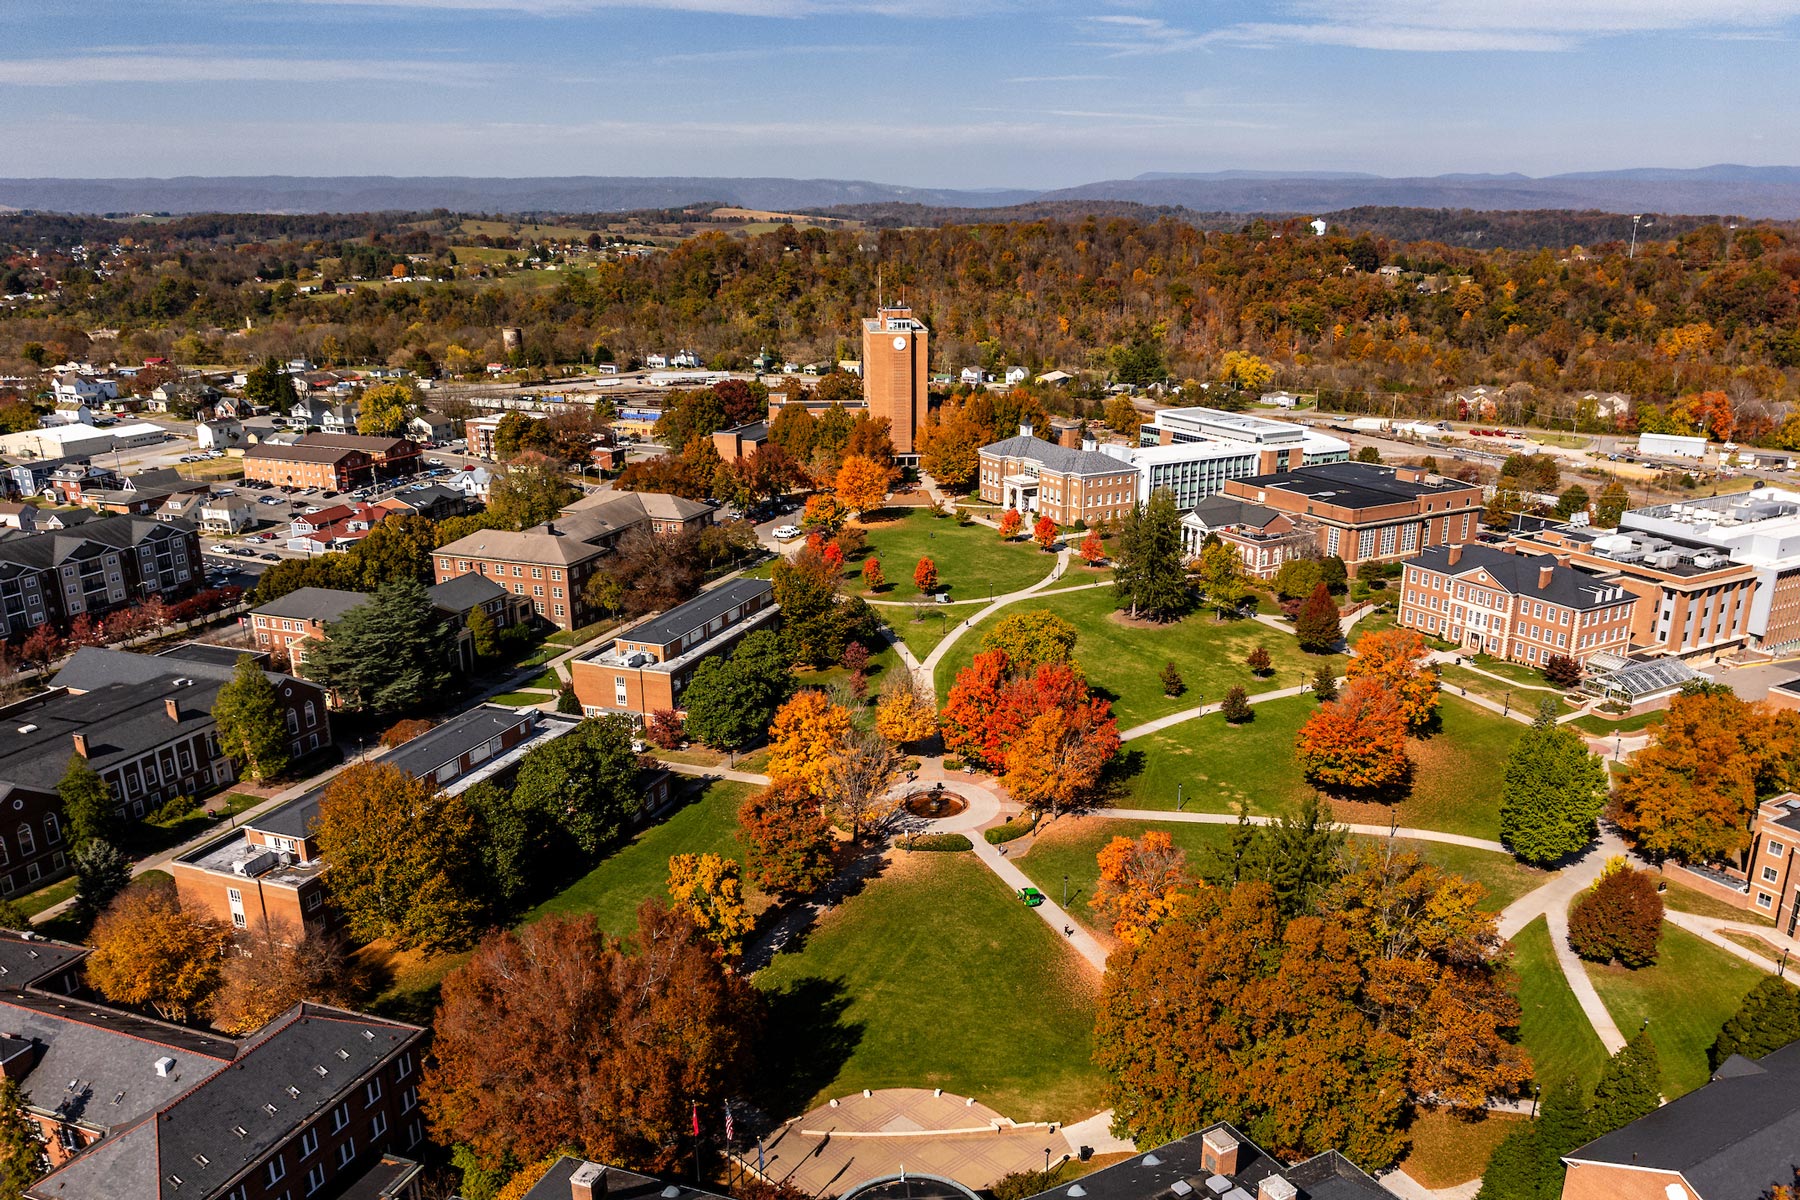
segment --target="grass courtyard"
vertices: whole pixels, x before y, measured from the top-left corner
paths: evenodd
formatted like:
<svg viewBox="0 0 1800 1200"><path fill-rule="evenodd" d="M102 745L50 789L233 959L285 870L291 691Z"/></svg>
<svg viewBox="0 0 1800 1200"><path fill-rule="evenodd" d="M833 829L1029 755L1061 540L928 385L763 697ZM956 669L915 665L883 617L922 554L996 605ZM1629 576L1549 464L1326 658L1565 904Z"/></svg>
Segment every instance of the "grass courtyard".
<svg viewBox="0 0 1800 1200"><path fill-rule="evenodd" d="M868 550L846 562L845 593L881 600L911 600L921 596L912 579L919 559L929 556L936 566L940 590L946 590L953 600L971 600L1000 595L1025 588L1045 578L1055 566L1055 557L1026 540L1003 542L994 528L979 524L959 526L953 518L936 518L926 509L885 510L879 515L893 519L878 520L864 526L868 539ZM879 558L888 584L881 592L870 594L864 586L861 572L864 559Z"/></svg>
<svg viewBox="0 0 1800 1200"><path fill-rule="evenodd" d="M1573 1076L1585 1090L1593 1088L1607 1060L1605 1048L1584 1015L1557 962L1545 918L1539 916L1513 938L1516 993L1521 1006L1520 1040L1532 1057L1537 1084L1545 1090L1564 1079Z"/></svg>
<svg viewBox="0 0 1800 1200"><path fill-rule="evenodd" d="M798 949L782 953L753 979L769 996L775 1014L764 1053L792 1076L784 1107L796 1111L866 1088L935 1087L970 1096L1017 1120L1073 1120L1099 1109L1102 1079L1090 1060L1096 980L1091 970L1047 925L1018 903L1010 891L969 854L896 853L864 890L827 914Z"/></svg>
<svg viewBox="0 0 1800 1200"><path fill-rule="evenodd" d="M1312 792L1294 757L1294 740L1317 701L1306 695L1256 704L1253 720L1234 728L1216 713L1125 743L1120 792L1113 801L1120 807L1175 809L1178 795L1187 811L1234 812L1239 801L1247 801L1253 814L1275 815L1290 809ZM1335 803L1337 818L1350 823L1403 825L1497 840L1499 787L1505 759L1525 727L1447 695L1439 701L1439 730L1428 738L1408 741L1416 769L1409 793L1396 804Z"/></svg>
<svg viewBox="0 0 1800 1200"><path fill-rule="evenodd" d="M1703 1085L1710 1075L1705 1051L1746 994L1763 975L1761 971L1680 928L1665 923L1657 964L1633 971L1622 967L1585 964L1590 978L1622 1034L1631 1038L1647 1020L1661 1060L1665 1096L1671 1099Z"/></svg>
<svg viewBox="0 0 1800 1200"><path fill-rule="evenodd" d="M1217 621L1210 609L1200 609L1169 625L1128 624L1116 619L1112 590L1103 588L1035 596L1008 607L964 634L938 666L935 681L940 698L947 694L958 672L972 662L988 629L1009 614L1048 609L1080 630L1074 654L1093 685L1112 698L1121 729L1218 699L1235 683L1254 693L1292 686L1310 677L1324 660L1340 670L1343 659L1302 654L1292 636L1252 620ZM1245 657L1257 644L1267 647L1273 659L1273 673L1259 678L1245 664ZM1160 675L1166 663L1173 661L1187 689L1174 698L1164 696Z"/></svg>

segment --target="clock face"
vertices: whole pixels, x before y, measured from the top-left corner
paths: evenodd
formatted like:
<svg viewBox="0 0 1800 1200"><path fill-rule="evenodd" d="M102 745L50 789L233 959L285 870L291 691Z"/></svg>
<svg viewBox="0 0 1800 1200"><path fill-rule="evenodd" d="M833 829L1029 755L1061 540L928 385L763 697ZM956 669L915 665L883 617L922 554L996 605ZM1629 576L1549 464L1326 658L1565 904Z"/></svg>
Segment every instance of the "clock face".
<svg viewBox="0 0 1800 1200"><path fill-rule="evenodd" d="M896 336L893 340L893 348L897 351L904 351L907 346L907 339L903 336Z"/></svg>

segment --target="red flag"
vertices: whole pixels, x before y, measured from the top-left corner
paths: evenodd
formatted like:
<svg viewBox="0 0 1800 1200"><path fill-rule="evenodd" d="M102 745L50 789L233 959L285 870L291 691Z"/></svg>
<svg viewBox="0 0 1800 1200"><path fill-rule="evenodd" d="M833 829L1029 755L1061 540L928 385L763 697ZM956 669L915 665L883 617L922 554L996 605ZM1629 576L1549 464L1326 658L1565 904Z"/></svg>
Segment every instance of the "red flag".
<svg viewBox="0 0 1800 1200"><path fill-rule="evenodd" d="M696 1101L692 1105L692 1128L693 1134L697 1139L700 1135L701 1131L698 1113L698 1105Z"/></svg>

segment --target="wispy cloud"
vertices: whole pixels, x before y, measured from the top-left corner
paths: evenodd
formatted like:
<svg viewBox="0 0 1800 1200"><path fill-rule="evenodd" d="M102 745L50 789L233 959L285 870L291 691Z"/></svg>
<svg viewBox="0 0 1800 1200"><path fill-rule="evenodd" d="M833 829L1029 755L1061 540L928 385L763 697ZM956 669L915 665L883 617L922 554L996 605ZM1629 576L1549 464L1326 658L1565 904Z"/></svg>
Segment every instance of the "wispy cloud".
<svg viewBox="0 0 1800 1200"><path fill-rule="evenodd" d="M677 53L659 56L651 60L654 65L704 64L795 57L849 55L873 53L894 53L894 47L871 44L839 44L835 45L775 45L748 47L726 50Z"/></svg>
<svg viewBox="0 0 1800 1200"><path fill-rule="evenodd" d="M1126 14L1097 15L1087 21L1092 44L1120 56L1161 55L1232 46L1316 45L1399 52L1555 52L1573 50L1596 38L1635 34L1671 33L1732 38L1781 37L1784 26L1800 18L1800 0L1526 0L1505 0L1501 3L1472 3L1467 0L1290 0L1271 20L1232 23L1203 28L1175 24L1158 17Z"/></svg>
<svg viewBox="0 0 1800 1200"><path fill-rule="evenodd" d="M140 47L136 53L94 54L0 60L0 87L89 87L108 84L185 84L231 82L299 83L387 81L413 83L470 81L486 73L481 69L460 63L454 76L447 76L440 66L369 60L303 59L236 54L226 51L205 54L189 48L179 51L144 53Z"/></svg>
<svg viewBox="0 0 1800 1200"><path fill-rule="evenodd" d="M1008 78L1002 82L1015 85L1102 81L1116 80L1118 76L1102 74L1063 74L1055 75L1020 76Z"/></svg>
<svg viewBox="0 0 1800 1200"><path fill-rule="evenodd" d="M904 18L948 18L1001 10L1011 6L1016 0L299 0L310 5L428 11L479 12L514 12L548 17L571 16L610 10L648 10L783 19L836 14L870 14Z"/></svg>

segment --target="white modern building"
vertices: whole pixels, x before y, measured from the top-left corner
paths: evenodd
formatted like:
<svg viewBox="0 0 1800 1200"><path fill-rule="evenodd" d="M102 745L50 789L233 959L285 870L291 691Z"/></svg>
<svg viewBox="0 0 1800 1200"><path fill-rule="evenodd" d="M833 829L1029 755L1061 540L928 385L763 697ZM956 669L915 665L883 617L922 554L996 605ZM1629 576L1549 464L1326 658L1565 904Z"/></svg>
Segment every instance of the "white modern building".
<svg viewBox="0 0 1800 1200"><path fill-rule="evenodd" d="M1665 541L1671 548L1663 553L1676 562L1689 556L1697 569L1709 569L1731 561L1752 567L1757 583L1743 627L1754 646L1767 652L1800 646L1800 492L1763 486L1745 494L1703 498L1627 511L1620 520L1619 534L1648 535ZM1703 604L1695 603L1683 619L1704 622L1710 616ZM1659 613L1659 622L1671 617Z"/></svg>
<svg viewBox="0 0 1800 1200"><path fill-rule="evenodd" d="M1639 454L1686 458L1700 460L1706 456L1708 440L1705 436L1692 436L1650 433L1640 433L1638 441Z"/></svg>
<svg viewBox="0 0 1800 1200"><path fill-rule="evenodd" d="M168 432L164 427L146 422L137 422L101 429L81 424L68 424L0 435L0 453L27 458L57 458L108 453L116 449L129 449L158 444L167 438Z"/></svg>
<svg viewBox="0 0 1800 1200"><path fill-rule="evenodd" d="M1290 422L1208 408L1196 407L1158 410L1151 422L1140 428L1140 446L1101 446L1099 451L1134 465L1138 472L1138 500L1146 500L1157 488L1169 490L1180 508L1190 510L1206 497L1222 491L1226 480L1246 478L1323 463L1348 461L1352 450L1348 443Z"/></svg>

